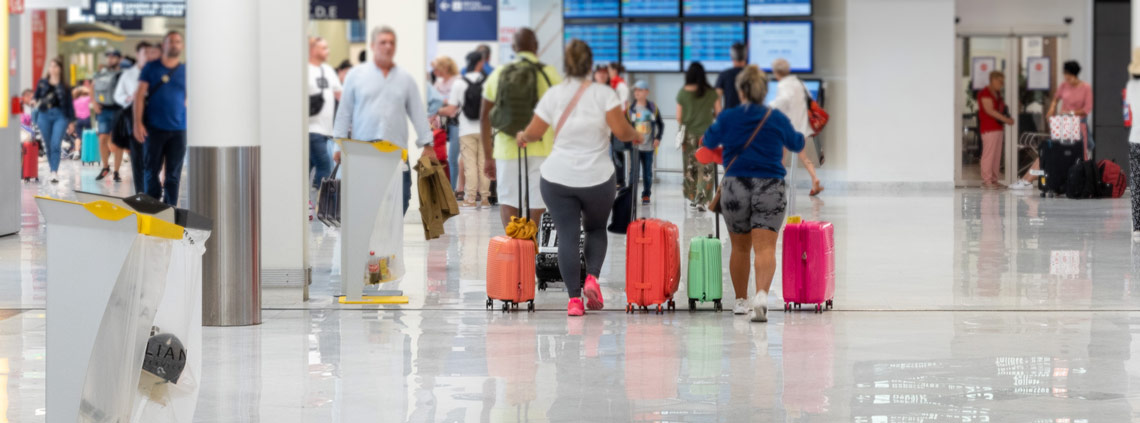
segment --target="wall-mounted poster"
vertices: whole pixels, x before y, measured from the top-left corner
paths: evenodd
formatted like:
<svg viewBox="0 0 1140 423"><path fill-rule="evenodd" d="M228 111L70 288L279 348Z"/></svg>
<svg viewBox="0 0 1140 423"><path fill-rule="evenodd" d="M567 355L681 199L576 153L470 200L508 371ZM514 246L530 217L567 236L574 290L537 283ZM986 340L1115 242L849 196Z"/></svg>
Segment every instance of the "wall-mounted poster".
<svg viewBox="0 0 1140 423"><path fill-rule="evenodd" d="M974 57L972 61L972 90L980 90L989 85L989 75L996 67L996 58L992 57Z"/></svg>
<svg viewBox="0 0 1140 423"><path fill-rule="evenodd" d="M1027 89L1037 91L1049 91L1051 88L1051 61L1049 57L1029 57L1027 60Z"/></svg>

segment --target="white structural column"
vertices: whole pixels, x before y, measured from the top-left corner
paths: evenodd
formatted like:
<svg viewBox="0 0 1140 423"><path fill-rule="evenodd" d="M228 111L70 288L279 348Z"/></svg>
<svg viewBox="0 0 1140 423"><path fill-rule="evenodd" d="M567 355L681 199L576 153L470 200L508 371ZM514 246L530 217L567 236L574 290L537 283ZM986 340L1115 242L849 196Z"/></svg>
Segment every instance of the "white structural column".
<svg viewBox="0 0 1140 423"><path fill-rule="evenodd" d="M309 2L305 0L259 0L259 48L253 56L258 59L257 77L260 87L259 136L261 140L261 192L262 246L261 277L266 305L295 304L303 299L308 265L306 243L309 192L307 183L309 142L308 137L307 90L308 48L306 35Z"/></svg>
<svg viewBox="0 0 1140 423"><path fill-rule="evenodd" d="M214 233L206 244L207 250L203 262L203 324L209 327L260 324L260 135L260 107L259 93L264 70L259 62L259 1L196 0L187 7L186 59L187 63L189 165L188 170L189 208L214 220Z"/></svg>
<svg viewBox="0 0 1140 423"><path fill-rule="evenodd" d="M1140 0L1131 0L1131 39L1133 48L1140 47Z"/></svg>

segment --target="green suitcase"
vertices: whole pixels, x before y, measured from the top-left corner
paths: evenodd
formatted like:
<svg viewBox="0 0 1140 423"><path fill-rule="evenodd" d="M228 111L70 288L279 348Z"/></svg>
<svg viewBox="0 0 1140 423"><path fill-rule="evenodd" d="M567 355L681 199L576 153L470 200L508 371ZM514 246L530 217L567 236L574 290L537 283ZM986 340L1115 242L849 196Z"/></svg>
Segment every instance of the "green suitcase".
<svg viewBox="0 0 1140 423"><path fill-rule="evenodd" d="M720 238L720 215L714 215L716 232L706 237L696 237L691 240L689 248L688 285L689 311L695 311L698 302L713 302L715 311L722 311L723 285L722 256L722 242ZM714 173L714 187L717 182Z"/></svg>

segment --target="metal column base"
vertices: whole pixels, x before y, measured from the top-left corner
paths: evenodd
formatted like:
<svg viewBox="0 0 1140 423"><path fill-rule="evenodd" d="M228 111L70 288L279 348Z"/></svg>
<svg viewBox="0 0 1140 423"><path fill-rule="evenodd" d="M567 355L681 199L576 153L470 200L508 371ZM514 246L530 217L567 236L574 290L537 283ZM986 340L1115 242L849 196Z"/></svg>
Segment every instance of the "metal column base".
<svg viewBox="0 0 1140 423"><path fill-rule="evenodd" d="M206 251L203 261L203 326L239 326L261 324L260 252L260 150L258 146L236 147L191 147L189 149L189 201L191 210L213 219L215 223L213 234L206 243Z"/></svg>

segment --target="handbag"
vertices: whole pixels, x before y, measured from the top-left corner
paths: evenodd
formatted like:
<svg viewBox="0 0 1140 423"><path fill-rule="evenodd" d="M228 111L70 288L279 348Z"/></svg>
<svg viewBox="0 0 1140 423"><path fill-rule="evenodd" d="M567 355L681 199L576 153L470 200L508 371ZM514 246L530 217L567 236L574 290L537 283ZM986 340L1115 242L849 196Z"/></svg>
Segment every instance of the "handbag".
<svg viewBox="0 0 1140 423"><path fill-rule="evenodd" d="M830 118L829 113L824 109L811 97L810 92L804 84L805 101L806 101L809 123L813 131L813 137L821 133L824 128L827 124ZM821 155L821 166L822 164L822 153Z"/></svg>
<svg viewBox="0 0 1140 423"><path fill-rule="evenodd" d="M318 193L317 212L317 219L329 227L339 227L340 221L340 180L336 178L341 163L337 163L329 176L321 180Z"/></svg>
<svg viewBox="0 0 1140 423"><path fill-rule="evenodd" d="M1077 141L1081 139L1081 127L1080 118L1074 115L1057 115L1049 118L1049 122L1051 133L1051 138L1055 140L1066 141Z"/></svg>
<svg viewBox="0 0 1140 423"><path fill-rule="evenodd" d="M747 142L741 150L742 154L747 149L756 137L771 115L773 109L769 107L769 110L756 128ZM723 184L717 185L717 190L712 200L707 208L714 213L718 214L721 212L720 201ZM740 156L739 154L725 166L725 172L726 178L728 172L731 167Z"/></svg>
<svg viewBox="0 0 1140 423"><path fill-rule="evenodd" d="M320 77L317 81L317 84L320 90L318 94L313 94L309 96L309 116L314 116L320 113L325 103L325 99L323 95L323 91L327 86L328 82L325 78L324 69L324 64L319 67L320 71Z"/></svg>

